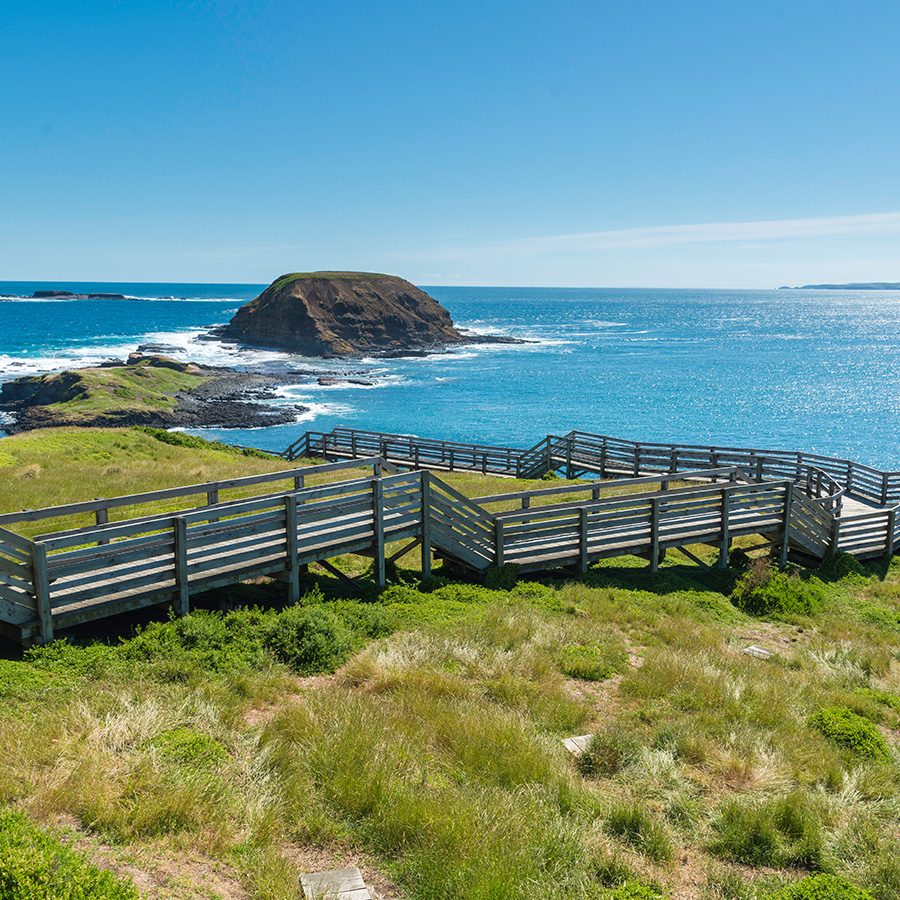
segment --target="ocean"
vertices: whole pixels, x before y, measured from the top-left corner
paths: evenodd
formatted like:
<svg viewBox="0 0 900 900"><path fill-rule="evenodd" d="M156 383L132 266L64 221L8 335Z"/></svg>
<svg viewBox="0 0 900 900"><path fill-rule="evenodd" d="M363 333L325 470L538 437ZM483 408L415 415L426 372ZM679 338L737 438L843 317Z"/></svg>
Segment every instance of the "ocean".
<svg viewBox="0 0 900 900"><path fill-rule="evenodd" d="M471 346L420 358L342 362L303 359L282 353L197 340L210 326L226 322L241 304L259 293L265 285L0 282L0 298L52 287L83 293L117 293L133 300L0 300L0 381L123 357L142 343L167 344L179 358L250 369L312 369L374 381L374 386L308 384L282 389L278 401L307 407L294 424L261 429L203 430L204 437L280 450L306 429L329 430L336 425L528 447L545 434L580 429L640 440L800 449L840 456L892 470L900 469L900 292L423 287L449 309L458 325L476 331L525 338L528 344Z"/></svg>

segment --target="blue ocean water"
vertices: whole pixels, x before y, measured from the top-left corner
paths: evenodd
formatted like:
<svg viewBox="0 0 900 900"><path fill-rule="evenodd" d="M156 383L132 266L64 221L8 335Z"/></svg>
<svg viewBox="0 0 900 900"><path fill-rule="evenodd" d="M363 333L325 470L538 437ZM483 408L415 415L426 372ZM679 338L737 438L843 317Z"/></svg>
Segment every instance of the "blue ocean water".
<svg viewBox="0 0 900 900"><path fill-rule="evenodd" d="M377 387L303 385L284 390L282 400L310 407L295 425L253 430L205 431L206 436L279 450L305 429L327 430L338 425L525 446L544 434L578 428L636 439L803 449L848 457L889 469L900 469L900 293L888 292L426 287L450 311L458 324L473 330L529 338L534 344L473 346L424 358L333 363L196 340L209 326L227 321L241 303L255 296L264 285L74 283L0 282L0 296L20 295L51 286L79 292L122 293L143 300L0 301L0 380L120 357L145 342L170 344L181 358L252 368L348 370L377 379Z"/></svg>

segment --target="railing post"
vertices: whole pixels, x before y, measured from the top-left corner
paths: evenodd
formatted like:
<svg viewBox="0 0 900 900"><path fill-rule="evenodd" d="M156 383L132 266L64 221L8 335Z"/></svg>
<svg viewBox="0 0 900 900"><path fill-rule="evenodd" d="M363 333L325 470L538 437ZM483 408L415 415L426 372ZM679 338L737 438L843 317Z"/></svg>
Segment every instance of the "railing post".
<svg viewBox="0 0 900 900"><path fill-rule="evenodd" d="M40 624L40 637L41 643L47 643L53 640L54 636L50 598L50 585L48 571L46 547L39 543L33 543L31 549L33 576L33 584L36 608Z"/></svg>
<svg viewBox="0 0 900 900"><path fill-rule="evenodd" d="M882 476L881 503L886 506L888 501L889 485L889 477L887 472L881 474Z"/></svg>
<svg viewBox="0 0 900 900"><path fill-rule="evenodd" d="M830 550L832 554L836 554L838 551L840 536L840 520L836 515L832 522L832 526L830 542Z"/></svg>
<svg viewBox="0 0 900 900"><path fill-rule="evenodd" d="M376 584L379 590L385 587L386 579L384 521L383 498L383 485L380 477L376 477L372 483L373 519L373 541L375 561Z"/></svg>
<svg viewBox="0 0 900 900"><path fill-rule="evenodd" d="M566 440L566 480L572 480L573 476L572 461L573 438L569 435Z"/></svg>
<svg viewBox="0 0 900 900"><path fill-rule="evenodd" d="M175 580L177 595L175 603L175 612L180 615L186 615L190 610L189 597L189 587L187 545L187 523L184 517L174 517L174 558Z"/></svg>
<svg viewBox="0 0 900 900"><path fill-rule="evenodd" d="M785 568L788 562L789 546L790 541L789 536L790 520L794 486L793 482L789 482L785 488L785 504L783 528L782 543L779 564L781 569Z"/></svg>
<svg viewBox="0 0 900 900"><path fill-rule="evenodd" d="M639 443L635 443L634 446L633 475L635 477L639 477L640 465L640 450L641 448Z"/></svg>
<svg viewBox="0 0 900 900"><path fill-rule="evenodd" d="M763 470L764 462L763 457L757 457L756 462L756 482L762 482L763 478Z"/></svg>
<svg viewBox="0 0 900 900"><path fill-rule="evenodd" d="M606 478L607 449L607 438L604 436L601 443L600 462L600 478Z"/></svg>
<svg viewBox="0 0 900 900"><path fill-rule="evenodd" d="M722 528L721 532L718 562L718 569L723 570L728 569L728 559L730 547L729 519L730 515L730 491L726 488L721 489L721 522Z"/></svg>
<svg viewBox="0 0 900 900"><path fill-rule="evenodd" d="M579 571L582 575L588 571L588 512L587 508L582 506L579 510Z"/></svg>
<svg viewBox="0 0 900 900"><path fill-rule="evenodd" d="M496 517L495 522L495 563L498 568L504 566L504 523L502 519Z"/></svg>
<svg viewBox="0 0 900 900"><path fill-rule="evenodd" d="M423 580L428 580L431 576L431 517L430 513L431 497L430 473L426 469L420 474L421 482L421 567Z"/></svg>
<svg viewBox="0 0 900 900"><path fill-rule="evenodd" d="M660 499L656 497L651 498L650 517L650 569L651 573L656 574L659 568L660 518Z"/></svg>
<svg viewBox="0 0 900 900"><path fill-rule="evenodd" d="M105 506L98 508L95 512L95 523L98 527L108 524L109 518L109 508ZM108 539L101 539L97 541L97 546L110 544ZM98 500L102 500L106 498L95 498Z"/></svg>
<svg viewBox="0 0 900 900"><path fill-rule="evenodd" d="M219 503L219 493L218 489L214 488L207 492L207 506L213 506ZM219 518L211 518L207 521L211 524L219 521Z"/></svg>
<svg viewBox="0 0 900 900"><path fill-rule="evenodd" d="M888 511L887 524L886 549L886 555L889 559L894 553L894 534L897 522L897 507L893 507Z"/></svg>
<svg viewBox="0 0 900 900"><path fill-rule="evenodd" d="M848 461L847 470L846 483L845 487L848 494L852 491L853 472L853 463Z"/></svg>
<svg viewBox="0 0 900 900"><path fill-rule="evenodd" d="M300 568L298 560L298 524L297 497L293 494L289 494L284 497L285 517L285 546L287 562L288 586L288 602L294 604L300 601Z"/></svg>
<svg viewBox="0 0 900 900"><path fill-rule="evenodd" d="M303 489L305 484L305 480L304 475L301 474L294 477L294 489L299 490Z"/></svg>
<svg viewBox="0 0 900 900"><path fill-rule="evenodd" d="M601 485L597 484L591 487L591 497L593 501L599 501L601 498Z"/></svg>

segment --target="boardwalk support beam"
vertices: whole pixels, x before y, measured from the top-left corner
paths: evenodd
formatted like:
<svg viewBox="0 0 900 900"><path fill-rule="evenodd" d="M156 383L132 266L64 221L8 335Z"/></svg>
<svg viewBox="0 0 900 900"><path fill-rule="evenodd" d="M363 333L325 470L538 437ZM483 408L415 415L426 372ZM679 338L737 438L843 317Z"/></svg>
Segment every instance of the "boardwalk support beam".
<svg viewBox="0 0 900 900"><path fill-rule="evenodd" d="M380 477L376 477L372 483L373 517L375 568L376 584L379 590L383 589L386 584L386 571L384 523L383 483Z"/></svg>
<svg viewBox="0 0 900 900"><path fill-rule="evenodd" d="M421 477L421 561L422 579L426 581L431 578L432 547L431 542L431 517L430 513L431 501L431 477L429 471L423 471Z"/></svg>
<svg viewBox="0 0 900 900"><path fill-rule="evenodd" d="M42 643L47 643L53 640L54 635L50 599L50 584L48 575L46 547L39 543L34 543L31 551L34 580L34 593L40 625L40 638Z"/></svg>
<svg viewBox="0 0 900 900"><path fill-rule="evenodd" d="M186 615L190 610L187 546L187 523L184 517L174 517L174 545L175 567L175 580L177 592L175 604L175 612L180 615Z"/></svg>
<svg viewBox="0 0 900 900"><path fill-rule="evenodd" d="M727 570L728 564L730 545L730 525L729 521L730 503L730 493L727 488L723 488L721 496L721 535L718 562L717 563L719 570Z"/></svg>
<svg viewBox="0 0 900 900"><path fill-rule="evenodd" d="M292 604L298 603L300 599L300 567L298 557L298 523L297 500L296 494L289 494L284 497L285 513L285 549L287 560L288 588L288 601Z"/></svg>

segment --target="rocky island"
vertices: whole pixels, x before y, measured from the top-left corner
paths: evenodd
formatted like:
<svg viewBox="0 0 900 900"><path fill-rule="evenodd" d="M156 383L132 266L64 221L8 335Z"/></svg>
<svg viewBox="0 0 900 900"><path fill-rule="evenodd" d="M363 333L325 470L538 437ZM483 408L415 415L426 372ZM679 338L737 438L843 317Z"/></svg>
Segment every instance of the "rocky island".
<svg viewBox="0 0 900 900"><path fill-rule="evenodd" d="M247 344L285 350L306 356L323 357L342 357L369 354L393 355L431 352L455 345L492 342L522 343L512 338L466 334L455 326L448 311L432 297L403 278L385 274L354 272L314 272L289 274L280 277L256 298L239 309L230 323L213 331L211 337Z"/></svg>
<svg viewBox="0 0 900 900"><path fill-rule="evenodd" d="M181 362L164 356L135 353L125 362L113 362L97 367L20 378L0 385L0 410L13 414L13 422L3 427L9 434L39 428L66 426L99 427L152 426L163 428L186 427L250 428L291 423L304 408L293 405L269 406L264 402L275 397L275 388L285 383L285 378Z"/></svg>

